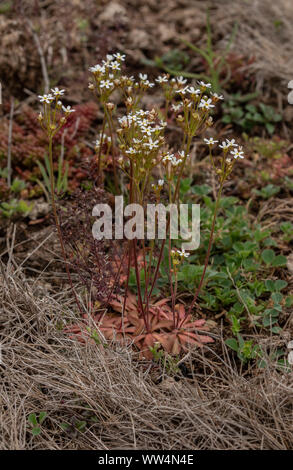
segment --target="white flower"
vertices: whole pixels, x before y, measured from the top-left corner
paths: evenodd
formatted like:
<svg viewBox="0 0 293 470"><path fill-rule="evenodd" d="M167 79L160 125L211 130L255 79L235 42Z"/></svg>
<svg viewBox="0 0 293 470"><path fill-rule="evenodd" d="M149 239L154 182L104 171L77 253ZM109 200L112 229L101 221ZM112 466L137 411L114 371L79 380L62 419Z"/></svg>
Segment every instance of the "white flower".
<svg viewBox="0 0 293 470"><path fill-rule="evenodd" d="M112 68L112 70L120 70L120 63L117 61L113 61L112 63L111 61L110 68Z"/></svg>
<svg viewBox="0 0 293 470"><path fill-rule="evenodd" d="M172 157L171 163L173 167L175 167L179 165L182 161L182 159L176 159L176 157L174 157L173 159Z"/></svg>
<svg viewBox="0 0 293 470"><path fill-rule="evenodd" d="M144 80L146 81L142 81L143 85L150 88L154 87L154 83L149 82L149 80Z"/></svg>
<svg viewBox="0 0 293 470"><path fill-rule="evenodd" d="M142 125L141 130L141 132L146 135L148 136L152 136L152 133L155 132L155 129L154 129L150 127L143 127Z"/></svg>
<svg viewBox="0 0 293 470"><path fill-rule="evenodd" d="M107 61L110 62L114 59L114 56L110 54L107 54L106 57Z"/></svg>
<svg viewBox="0 0 293 470"><path fill-rule="evenodd" d="M210 83L206 83L202 81L199 81L198 84L203 88L211 88L211 84Z"/></svg>
<svg viewBox="0 0 293 470"><path fill-rule="evenodd" d="M199 104L199 107L202 108L206 109L207 110L213 107L214 107L216 106L212 104L212 100L210 98L206 99L208 98L202 98Z"/></svg>
<svg viewBox="0 0 293 470"><path fill-rule="evenodd" d="M184 85L187 81L187 79L184 79L183 76L178 76L180 77L176 77L177 83L180 85Z"/></svg>
<svg viewBox="0 0 293 470"><path fill-rule="evenodd" d="M161 179L159 180L158 181L158 187L163 187L164 183L164 181L165 180Z"/></svg>
<svg viewBox="0 0 293 470"><path fill-rule="evenodd" d="M71 107L69 104L66 108L63 104L62 109L65 113L69 114L76 111L74 110L76 109L71 108Z"/></svg>
<svg viewBox="0 0 293 470"><path fill-rule="evenodd" d="M133 155L137 152L136 151L133 147L130 147L129 149L124 152L131 155Z"/></svg>
<svg viewBox="0 0 293 470"><path fill-rule="evenodd" d="M183 151L179 151L178 154L183 160L185 157L185 152ZM186 157L187 159L189 155L187 155Z"/></svg>
<svg viewBox="0 0 293 470"><path fill-rule="evenodd" d="M188 87L188 92L192 95L198 95L196 96L200 95L201 92L200 89L197 89L193 87Z"/></svg>
<svg viewBox="0 0 293 470"><path fill-rule="evenodd" d="M211 93L211 97L212 96L218 100L224 100L224 99L223 95L218 95L218 94L214 92L215 93Z"/></svg>
<svg viewBox="0 0 293 470"><path fill-rule="evenodd" d="M204 142L208 145L211 146L218 142L218 140L214 140L212 137L208 139L206 138L204 138Z"/></svg>
<svg viewBox="0 0 293 470"><path fill-rule="evenodd" d="M243 159L244 157L244 155L243 151L237 149L233 149L231 152L231 153L235 159L239 158Z"/></svg>
<svg viewBox="0 0 293 470"><path fill-rule="evenodd" d="M177 90L176 89L176 93L179 93L185 95L188 91L188 86L185 86L187 87Z"/></svg>
<svg viewBox="0 0 293 470"><path fill-rule="evenodd" d="M104 88L108 89L112 87L113 85L113 83L109 80L101 80L100 84L100 88Z"/></svg>
<svg viewBox="0 0 293 470"><path fill-rule="evenodd" d="M54 95L55 96L61 96L63 95L65 91L64 89L61 90L57 87L53 88L52 87L51 91Z"/></svg>
<svg viewBox="0 0 293 470"><path fill-rule="evenodd" d="M172 104L171 108L172 108L173 111L177 112L182 108L182 104L180 103L178 104Z"/></svg>
<svg viewBox="0 0 293 470"><path fill-rule="evenodd" d="M116 59L116 60L123 61L124 61L126 56L125 55L121 55L118 51L118 53L113 54Z"/></svg>
<svg viewBox="0 0 293 470"><path fill-rule="evenodd" d="M168 79L166 75L162 75L164 76L158 76L157 79L154 80L160 84L168 82Z"/></svg>
<svg viewBox="0 0 293 470"><path fill-rule="evenodd" d="M90 67L89 70L90 72L94 73L96 72L105 73L105 68L104 64L103 66L98 64L97 65Z"/></svg>
<svg viewBox="0 0 293 470"><path fill-rule="evenodd" d="M40 102L44 102L48 104L50 104L54 99L53 95L51 94L43 94L45 95L40 95L38 96L40 101Z"/></svg>
<svg viewBox="0 0 293 470"><path fill-rule="evenodd" d="M146 81L148 79L148 75L146 74L139 73L139 77L142 81Z"/></svg>
<svg viewBox="0 0 293 470"><path fill-rule="evenodd" d="M230 148L230 144L226 143L228 142L222 141L222 145L219 145L219 147L225 150Z"/></svg>
<svg viewBox="0 0 293 470"><path fill-rule="evenodd" d="M154 141L153 142L150 138L149 141L150 142L145 143L144 146L149 148L150 150L154 150L153 149L158 147L159 140L158 142L158 140Z"/></svg>
<svg viewBox="0 0 293 470"><path fill-rule="evenodd" d="M106 135L103 135L103 143L107 142L111 143L111 137ZM102 138L101 134L100 136L94 143L96 148L100 146L101 144L101 136Z"/></svg>
<svg viewBox="0 0 293 470"><path fill-rule="evenodd" d="M230 139L232 140L226 139L226 143L231 147L238 147L238 145L235 141L235 139Z"/></svg>
<svg viewBox="0 0 293 470"><path fill-rule="evenodd" d="M162 161L164 162L171 161L172 161L172 160L174 156L174 154L168 154L164 156Z"/></svg>
<svg viewBox="0 0 293 470"><path fill-rule="evenodd" d="M188 258L190 255L190 253L185 252L185 251L183 248L182 250L178 250L178 254L183 258Z"/></svg>

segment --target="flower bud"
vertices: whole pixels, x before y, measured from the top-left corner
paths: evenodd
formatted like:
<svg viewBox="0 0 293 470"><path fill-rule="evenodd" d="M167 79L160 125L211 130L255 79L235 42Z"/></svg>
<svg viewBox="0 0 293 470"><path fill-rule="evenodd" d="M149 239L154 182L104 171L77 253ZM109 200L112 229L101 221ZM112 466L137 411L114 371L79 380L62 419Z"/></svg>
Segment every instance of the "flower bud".
<svg viewBox="0 0 293 470"><path fill-rule="evenodd" d="M209 128L210 127L213 125L213 119L210 115L206 122L206 124Z"/></svg>
<svg viewBox="0 0 293 470"><path fill-rule="evenodd" d="M109 111L113 111L114 107L115 107L113 103L109 102L106 104L106 106Z"/></svg>

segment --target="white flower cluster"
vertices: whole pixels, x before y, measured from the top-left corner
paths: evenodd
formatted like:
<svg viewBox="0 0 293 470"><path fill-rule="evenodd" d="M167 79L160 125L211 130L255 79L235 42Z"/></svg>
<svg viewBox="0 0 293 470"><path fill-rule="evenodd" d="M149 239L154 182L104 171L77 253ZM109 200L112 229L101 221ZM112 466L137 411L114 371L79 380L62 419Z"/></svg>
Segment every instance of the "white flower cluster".
<svg viewBox="0 0 293 470"><path fill-rule="evenodd" d="M180 102L172 105L172 111L179 112L184 105L191 108L194 102L198 103L198 108L204 111L207 111L215 107L215 103L220 100L224 99L222 95L218 95L217 93L210 93L210 97L203 94L207 91L210 91L212 84L201 81L198 82L199 87L196 88L187 84L187 79L181 76L171 79L171 84L174 88L174 93L179 94L182 98L187 99L189 94L191 101L187 103ZM167 75L163 76L159 76L155 81L162 85L168 82Z"/></svg>
<svg viewBox="0 0 293 470"><path fill-rule="evenodd" d="M154 87L154 83L152 83L148 80L148 76L147 74L143 74L139 73L140 83L141 86L145 88L150 88Z"/></svg>
<svg viewBox="0 0 293 470"><path fill-rule="evenodd" d="M230 153L233 157L235 159L239 158L242 159L244 158L244 153L241 146L238 145L235 141L235 139L225 139L227 140L221 142L223 143L219 145L220 148L225 151L229 151L230 149ZM206 139L208 138L204 138L204 141L210 148L218 142L218 141L212 138Z"/></svg>
<svg viewBox="0 0 293 470"><path fill-rule="evenodd" d="M97 148L98 150L101 144L101 139L103 144L107 142L109 144L111 144L111 137L104 134L102 140L102 134L100 134L100 135L94 142L96 150Z"/></svg>
<svg viewBox="0 0 293 470"><path fill-rule="evenodd" d="M163 120L157 121L152 111L139 110L135 112L130 112L126 115L118 119L118 121L122 129L126 130L130 128L136 137L132 139L132 144L125 152L130 155L135 155L142 149L150 151L157 149L161 146L161 132L165 129L166 124Z"/></svg>
<svg viewBox="0 0 293 470"><path fill-rule="evenodd" d="M121 54L118 52L114 54L109 54L106 56L106 60L102 60L102 64L97 64L89 68L89 71L94 74L96 81L97 85L99 88L101 93L111 91L115 88L114 80L117 78L121 71L121 64L125 59L126 56Z"/></svg>
<svg viewBox="0 0 293 470"><path fill-rule="evenodd" d="M59 99L59 97L64 95L65 89L61 89L61 90L57 87L51 89L51 93L38 96L41 103L50 104L55 100L56 100L56 105L60 108L67 114L69 114L75 111L75 110L70 107L72 106L66 106L62 105L62 103Z"/></svg>
<svg viewBox="0 0 293 470"><path fill-rule="evenodd" d="M172 154L168 153L168 154L164 156L162 160L164 164L170 162L173 167L177 167L181 162L182 164L182 158L176 158L174 154ZM180 153L179 154L180 156Z"/></svg>
<svg viewBox="0 0 293 470"><path fill-rule="evenodd" d="M188 258L190 255L190 253L186 252L184 249L180 250L179 249L177 250L172 249L171 251L171 255L174 257L180 257L181 259Z"/></svg>
<svg viewBox="0 0 293 470"><path fill-rule="evenodd" d="M162 179L158 180L157 186L156 184L152 184L152 188L155 190L159 189L160 191L163 187L164 185L164 181L165 180Z"/></svg>

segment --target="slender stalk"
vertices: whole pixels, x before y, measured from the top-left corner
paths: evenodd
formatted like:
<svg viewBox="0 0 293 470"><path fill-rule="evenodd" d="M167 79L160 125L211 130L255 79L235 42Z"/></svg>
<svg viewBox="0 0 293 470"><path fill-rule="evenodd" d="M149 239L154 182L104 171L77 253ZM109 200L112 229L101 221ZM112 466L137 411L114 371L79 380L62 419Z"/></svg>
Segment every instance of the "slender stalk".
<svg viewBox="0 0 293 470"><path fill-rule="evenodd" d="M60 244L63 257L65 265L67 275L70 286L75 298L76 303L82 316L83 312L76 294L72 281L68 265L67 258L62 235L61 228L57 212L55 200L55 187L53 167L53 157L52 146L53 138L51 135L49 138L49 151L50 173L50 180L51 200L52 208L59 239Z"/></svg>
<svg viewBox="0 0 293 470"><path fill-rule="evenodd" d="M184 159L181 165L180 173L179 173L176 186L175 191L172 202L174 203L176 200L179 194L180 183L183 173L188 154L190 148L192 137L188 136L186 147L186 150ZM155 271L153 280L150 291L148 295L149 300L150 299L156 282L158 277L160 265L162 260L164 248L167 239L163 239L162 242L160 251L157 265ZM170 223L170 217L168 217L166 231L167 232L169 231Z"/></svg>
<svg viewBox="0 0 293 470"><path fill-rule="evenodd" d="M219 190L216 201L214 213L212 223L210 235L209 240L208 247L205 259L204 267L202 275L198 286L194 296L191 304L187 313L187 317L191 312L193 308L198 296L202 286L204 279L209 260L212 245L215 226L216 218L217 214L223 186L224 181L221 181L220 187Z"/></svg>
<svg viewBox="0 0 293 470"><path fill-rule="evenodd" d="M11 187L12 172L11 167L11 160L12 140L13 121L14 107L14 97L12 97L11 100L10 110L9 121L8 143L7 165L7 181L8 187Z"/></svg>

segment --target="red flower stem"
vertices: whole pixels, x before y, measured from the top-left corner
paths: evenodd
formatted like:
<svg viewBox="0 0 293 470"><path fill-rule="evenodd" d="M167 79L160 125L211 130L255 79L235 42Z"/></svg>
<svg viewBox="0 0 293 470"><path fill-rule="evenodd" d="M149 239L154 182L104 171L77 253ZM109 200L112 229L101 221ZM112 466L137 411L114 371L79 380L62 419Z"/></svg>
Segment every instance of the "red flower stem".
<svg viewBox="0 0 293 470"><path fill-rule="evenodd" d="M129 285L129 281L131 264L131 243L129 240L128 245L128 249L126 250L128 253L128 258L127 277L125 290L124 297L122 311L122 315L121 320L120 329L122 329L122 327L124 316L126 305L128 289Z"/></svg>
<svg viewBox="0 0 293 470"><path fill-rule="evenodd" d="M186 316L190 315L198 296L202 286L204 279L209 260L212 245L215 226L216 218L218 210L220 200L224 181L222 181L219 190L216 201L216 203L213 217L211 229L209 240L208 248L205 259L204 268L200 281L190 306Z"/></svg>
<svg viewBox="0 0 293 470"><path fill-rule="evenodd" d="M55 200L55 187L54 182L53 161L52 142L53 138L51 135L49 138L49 151L50 173L50 180L51 200L52 208L58 235L62 253L63 259L64 259L65 267L70 287L74 295L75 301L77 305L80 312L81 316L83 315L83 311L81 307L74 288L73 285L68 265L67 257L65 249L59 220L56 207Z"/></svg>
<svg viewBox="0 0 293 470"><path fill-rule="evenodd" d="M181 165L180 173L179 173L176 186L174 195L173 200L172 202L175 203L179 193L180 183L183 173L188 154L190 147L192 138L190 137L189 136L186 146L186 151L184 159ZM159 257L154 276L150 291L148 296L149 300L151 296L159 273L159 270L162 259L164 247L165 245L166 239L163 239L159 255ZM166 232L170 231L169 230L170 224L170 217L169 215L167 223Z"/></svg>
<svg viewBox="0 0 293 470"><path fill-rule="evenodd" d="M143 317L147 331L149 331L148 318L148 316L146 316L144 311L142 297L141 293L141 289L140 276L138 267L137 254L136 249L137 251L137 246L136 239L134 239L133 241L132 239L134 259L135 269L136 278L138 290L138 305L141 311L141 313Z"/></svg>

